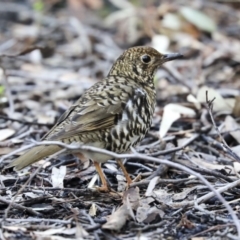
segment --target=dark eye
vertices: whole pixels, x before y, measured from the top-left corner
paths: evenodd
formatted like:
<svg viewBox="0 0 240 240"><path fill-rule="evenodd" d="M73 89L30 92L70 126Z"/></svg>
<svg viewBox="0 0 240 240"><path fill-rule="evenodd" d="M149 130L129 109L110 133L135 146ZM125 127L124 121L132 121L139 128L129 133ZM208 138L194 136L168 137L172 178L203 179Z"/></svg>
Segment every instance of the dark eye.
<svg viewBox="0 0 240 240"><path fill-rule="evenodd" d="M141 59L143 63L149 63L151 61L151 57L148 55L145 55L141 56Z"/></svg>

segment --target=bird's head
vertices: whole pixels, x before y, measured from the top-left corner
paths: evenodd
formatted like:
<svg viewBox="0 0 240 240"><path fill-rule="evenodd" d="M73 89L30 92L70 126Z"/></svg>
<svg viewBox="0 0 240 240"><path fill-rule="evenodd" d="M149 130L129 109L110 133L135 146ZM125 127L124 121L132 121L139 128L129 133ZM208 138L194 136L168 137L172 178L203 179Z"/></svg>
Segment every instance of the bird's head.
<svg viewBox="0 0 240 240"><path fill-rule="evenodd" d="M154 75L156 71L163 63L176 59L183 57L184 56L178 53L162 54L153 48L144 46L145 47L136 47L130 48L123 53L116 61L109 72L108 76L116 75L129 78L134 79L141 82L146 82L153 81Z"/></svg>

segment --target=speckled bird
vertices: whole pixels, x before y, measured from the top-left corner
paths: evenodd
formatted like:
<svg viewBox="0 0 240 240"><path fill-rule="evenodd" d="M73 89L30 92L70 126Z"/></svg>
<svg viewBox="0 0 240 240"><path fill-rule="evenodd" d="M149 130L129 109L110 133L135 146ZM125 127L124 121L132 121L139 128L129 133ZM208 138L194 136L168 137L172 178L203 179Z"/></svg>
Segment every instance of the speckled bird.
<svg viewBox="0 0 240 240"><path fill-rule="evenodd" d="M98 82L88 89L75 104L68 109L60 118L53 128L44 136L42 140L53 141L61 141L67 144L75 142L104 149L118 153L126 153L143 139L151 126L156 100L156 93L154 85L154 77L157 69L164 63L182 57L182 55L177 53L167 54L162 54L150 47L134 47L125 51L115 62L106 78ZM47 146L38 146L34 147L8 165L8 167L15 167L15 170L20 170L27 166L61 150L61 147L54 145ZM109 155L102 154L85 151L81 151L80 155L93 160L102 182L102 186L100 190L105 191L109 190L107 183L99 163L105 162L111 158ZM131 180L121 160L116 159L126 177L127 183L130 184Z"/></svg>

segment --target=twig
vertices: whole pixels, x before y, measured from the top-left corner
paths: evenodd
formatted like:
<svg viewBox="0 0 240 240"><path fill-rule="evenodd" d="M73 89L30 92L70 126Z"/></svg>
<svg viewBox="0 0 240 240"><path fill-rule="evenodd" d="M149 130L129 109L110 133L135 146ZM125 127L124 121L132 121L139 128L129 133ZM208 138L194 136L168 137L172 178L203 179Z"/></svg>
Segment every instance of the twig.
<svg viewBox="0 0 240 240"><path fill-rule="evenodd" d="M240 180L239 180L229 183L222 187L217 189L218 192L221 193L233 188L239 185L240 185ZM206 201L215 195L213 192L209 192L209 193L197 199L197 202L198 204Z"/></svg>
<svg viewBox="0 0 240 240"><path fill-rule="evenodd" d="M68 220L53 219L43 218L34 218L20 219L8 218L6 219L0 219L0 221L4 221L3 220L10 222L14 222L21 223L26 222L37 223L42 222L53 223L66 224L70 224L72 221L72 219Z"/></svg>
<svg viewBox="0 0 240 240"><path fill-rule="evenodd" d="M221 139L223 150L231 156L236 160L240 162L240 157L234 152L232 150L228 145L224 138L222 136L215 122L212 112L213 107L213 103L215 99L214 97L212 100L209 100L208 97L208 91L206 91L206 101L208 109L209 114L213 125L215 129L218 134L219 138Z"/></svg>
<svg viewBox="0 0 240 240"><path fill-rule="evenodd" d="M200 235L202 235L206 234L206 233L214 230L214 231L218 230L222 228L226 228L227 227L232 226L232 224L225 224L221 225L213 226L205 230L191 236L191 238L194 238Z"/></svg>
<svg viewBox="0 0 240 240"><path fill-rule="evenodd" d="M218 191L200 174L186 167L176 163L166 160L152 157L137 153L137 152L133 154L120 154L114 153L110 151L94 147L87 146L76 143L68 145L58 141L44 141L42 142L37 142L28 146L24 146L24 147L18 150L14 151L14 153L9 154L6 156L2 157L0 162L4 159L18 152L24 148L24 150L28 149L34 146L45 145L56 145L69 150L79 150L79 151L83 150L108 155L116 159L120 159L129 158L129 159L136 158L157 163L160 164L165 164L171 167L179 169L184 171L190 174L195 176L200 180L213 192L212 194L217 196L217 197L222 203L226 208L231 216L236 227L238 233L238 237L240 237L240 223L237 216L236 215L231 207ZM57 153L51 156L54 156L59 153L58 151L58 153ZM5 215L5 219L7 217L6 213Z"/></svg>
<svg viewBox="0 0 240 240"><path fill-rule="evenodd" d="M151 154L150 155L154 157L161 155L165 155L171 153L176 152L180 150L181 150L187 146L199 137L199 134L196 134L194 135L190 138L181 146L174 148L163 150L156 152L155 152Z"/></svg>
<svg viewBox="0 0 240 240"><path fill-rule="evenodd" d="M20 205L21 204L14 203L11 201L7 200L0 196L0 202L2 202L6 204L9 204L9 206L11 205L13 207L27 212L32 215L38 216L42 216L42 214L36 211L31 208Z"/></svg>

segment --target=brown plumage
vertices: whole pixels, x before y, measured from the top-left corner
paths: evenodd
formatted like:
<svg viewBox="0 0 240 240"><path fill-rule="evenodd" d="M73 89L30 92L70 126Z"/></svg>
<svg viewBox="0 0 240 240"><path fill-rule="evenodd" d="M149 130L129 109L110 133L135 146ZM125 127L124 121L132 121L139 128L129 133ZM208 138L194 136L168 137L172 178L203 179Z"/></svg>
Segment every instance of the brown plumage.
<svg viewBox="0 0 240 240"><path fill-rule="evenodd" d="M154 76L156 71L164 62L179 58L183 55L179 54L162 54L150 47L134 47L125 51L115 62L106 78L100 81L87 90L78 101L63 114L53 128L44 136L42 140L55 141L61 141L68 144L75 142L79 142L87 145L109 150L118 153L124 153L141 141L149 129L151 124L155 106L156 94L154 86ZM35 162L60 150L62 147L50 145L52 146L37 146L28 151L7 166L19 170ZM103 190L107 189L107 184L101 169L99 163L107 161L110 157L106 155L89 152L80 152L87 157L92 159L101 178L103 185ZM129 184L131 181L120 161L118 161L126 176Z"/></svg>

